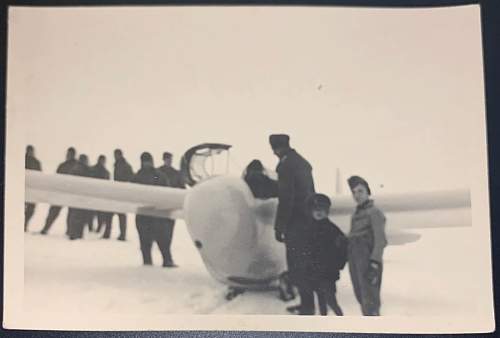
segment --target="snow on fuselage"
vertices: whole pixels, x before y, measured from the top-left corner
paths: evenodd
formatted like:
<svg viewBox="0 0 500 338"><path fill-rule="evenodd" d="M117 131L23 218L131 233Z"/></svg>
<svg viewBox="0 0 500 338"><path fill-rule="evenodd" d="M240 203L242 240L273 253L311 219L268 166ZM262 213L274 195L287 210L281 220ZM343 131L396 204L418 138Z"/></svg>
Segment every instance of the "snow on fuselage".
<svg viewBox="0 0 500 338"><path fill-rule="evenodd" d="M219 176L208 179L194 186L186 197L184 204L185 220L194 243L198 249L208 270L214 278L228 285L250 289L257 289L269 287L286 268L284 245L275 240L273 226L271 222L263 222L256 215L255 211L256 201L247 185L241 178L224 176Z"/></svg>

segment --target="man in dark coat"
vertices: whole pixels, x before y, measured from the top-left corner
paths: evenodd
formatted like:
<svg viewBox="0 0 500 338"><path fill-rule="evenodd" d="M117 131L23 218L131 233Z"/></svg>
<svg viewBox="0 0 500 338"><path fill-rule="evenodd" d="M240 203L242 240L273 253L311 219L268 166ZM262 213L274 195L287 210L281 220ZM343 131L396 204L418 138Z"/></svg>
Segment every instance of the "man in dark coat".
<svg viewBox="0 0 500 338"><path fill-rule="evenodd" d="M70 172L77 162L76 156L76 152L75 148L71 147L67 149L66 156L66 160L57 167L56 173L61 174L70 174ZM45 235L49 232L50 228L57 218L60 212L62 207L53 205L49 209L44 226L40 233L40 234ZM67 222L67 228L66 233L67 235L69 226Z"/></svg>
<svg viewBox="0 0 500 338"><path fill-rule="evenodd" d="M40 171L42 170L40 161L35 157L35 151L33 145L28 145L26 149L25 160L25 169ZM25 212L24 231L27 232L29 222L33 215L35 210L36 204L32 203L25 203Z"/></svg>
<svg viewBox="0 0 500 338"><path fill-rule="evenodd" d="M126 160L123 155L122 151L120 149L116 149L114 152L115 161L114 166L114 175L113 177L115 181L124 182L129 182L133 179L134 174L133 170L131 166ZM122 213L118 213L120 233L119 237L117 239L122 241L126 241L126 235L127 221L126 214Z"/></svg>
<svg viewBox="0 0 500 338"><path fill-rule="evenodd" d="M163 267L175 267L171 254L170 249L171 240L172 236L173 224L171 219L141 215L136 215L136 226L139 234L140 244L144 265L152 265L152 257L151 253L153 241L157 243L162 255L163 261ZM133 183L162 186L168 186L168 179L162 172L154 168L154 164L153 159L150 153L145 152L141 154L141 169L135 175L132 180Z"/></svg>
<svg viewBox="0 0 500 338"><path fill-rule="evenodd" d="M104 226L104 233L102 239L109 239L111 232L111 224L113 213L109 212L101 211L95 211L93 215L97 217L97 232L100 232ZM108 180L110 179L110 175L109 171L105 168L106 158L104 155L100 155L96 164L91 169L91 175L95 178Z"/></svg>
<svg viewBox="0 0 500 338"><path fill-rule="evenodd" d="M68 208L68 225L69 223L68 235L70 240L80 239L83 238L83 234L85 226L88 226L91 221L92 221L93 211L91 210L76 208ZM77 162L70 171L70 174L78 176L91 177L92 175L90 167L88 165L88 158L85 154L81 154Z"/></svg>
<svg viewBox="0 0 500 338"><path fill-rule="evenodd" d="M306 201L315 191L311 165L289 145L289 135L270 135L269 140L274 154L280 159L276 170L278 174L278 195L279 201L275 223L275 235L277 240L285 243L288 269L290 281L298 288L301 301L300 305L288 308L288 311L305 315L314 313L314 298L312 288L306 277L311 263L311 245L310 216L307 210Z"/></svg>
<svg viewBox="0 0 500 338"><path fill-rule="evenodd" d="M261 162L255 159L248 165L245 171L244 180L248 185L252 193L255 198L263 199L267 199L275 197L278 197L278 182L272 179L264 173L264 168Z"/></svg>
<svg viewBox="0 0 500 338"><path fill-rule="evenodd" d="M164 152L162 157L164 164L156 169L163 173L167 181L167 185L171 187L185 189L185 184L184 179L181 172L172 167L172 159L173 155L169 152ZM169 254L172 240L175 223L174 219L163 218L163 223L166 229L167 238L165 244L168 249ZM170 261L167 265L175 266L170 255Z"/></svg>
<svg viewBox="0 0 500 338"><path fill-rule="evenodd" d="M169 182L170 187L180 188L184 189L185 187L184 179L179 171L172 167L172 159L173 155L169 152L163 152L163 160L164 164L157 169L161 171L167 178Z"/></svg>

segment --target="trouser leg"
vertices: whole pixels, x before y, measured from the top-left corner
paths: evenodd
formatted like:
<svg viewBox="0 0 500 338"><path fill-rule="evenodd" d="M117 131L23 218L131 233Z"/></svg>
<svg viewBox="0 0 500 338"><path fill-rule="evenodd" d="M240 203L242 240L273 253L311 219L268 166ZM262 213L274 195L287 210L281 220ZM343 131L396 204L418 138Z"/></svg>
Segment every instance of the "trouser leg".
<svg viewBox="0 0 500 338"><path fill-rule="evenodd" d="M89 217L88 211L80 209L70 209L69 214L69 235L70 239L79 239L83 238L84 227L88 224Z"/></svg>
<svg viewBox="0 0 500 338"><path fill-rule="evenodd" d="M70 240L79 239L80 229L79 231L81 219L78 209L70 208L68 210L67 223L68 221L68 230L67 232Z"/></svg>
<svg viewBox="0 0 500 338"><path fill-rule="evenodd" d="M315 311L314 310L314 295L313 288L307 283L300 283L299 288L299 293L301 301L301 310L302 314L309 315L313 315Z"/></svg>
<svg viewBox="0 0 500 338"><path fill-rule="evenodd" d="M362 304L362 298L361 283L359 274L359 270L357 265L358 263L356 259L355 260L353 256L351 253L351 257L349 259L349 271L355 297L359 304Z"/></svg>
<svg viewBox="0 0 500 338"><path fill-rule="evenodd" d="M96 215L96 213L97 212L88 210L87 213L88 211L86 222L87 226L88 224L89 231L93 232L94 230L94 219Z"/></svg>
<svg viewBox="0 0 500 338"><path fill-rule="evenodd" d="M318 305L320 313L320 315L325 316L327 315L327 289L321 284L315 287L315 288L318 300Z"/></svg>
<svg viewBox="0 0 500 338"><path fill-rule="evenodd" d="M126 238L127 219L125 214L118 214L119 222L120 234L118 238L118 239L123 240L127 239Z"/></svg>
<svg viewBox="0 0 500 338"><path fill-rule="evenodd" d="M367 274L370 261L370 254L373 246L372 239L369 237L362 236L350 239L349 254L349 269L354 290L357 299L361 306L363 315L368 316L374 316L379 315L380 305L380 292L382 265L381 267L377 285L373 285L368 281Z"/></svg>
<svg viewBox="0 0 500 338"><path fill-rule="evenodd" d="M24 229L25 233L27 231L29 222L33 215L35 210L35 204L31 203L25 203L25 214Z"/></svg>
<svg viewBox="0 0 500 338"><path fill-rule="evenodd" d="M104 220L103 216L102 218L102 213L98 211L96 214L97 218L97 227L96 232L99 233L101 232L103 227L105 227Z"/></svg>
<svg viewBox="0 0 500 338"><path fill-rule="evenodd" d="M322 286L323 291L325 295L327 303L337 316L343 316L343 312L337 301L336 296L336 286L335 281L325 281Z"/></svg>
<svg viewBox="0 0 500 338"><path fill-rule="evenodd" d="M307 239L308 233L299 229L292 229L287 232L285 246L286 244L286 256L288 269L291 281L298 289L300 298L301 310L304 314L314 314L314 296L313 287L311 283L309 272L311 263L311 255L308 238Z"/></svg>
<svg viewBox="0 0 500 338"><path fill-rule="evenodd" d="M68 208L67 217L66 222L67 220L67 229L66 234L69 238L70 239L75 239L74 233L75 233L74 229L73 212L74 212L72 208Z"/></svg>
<svg viewBox="0 0 500 338"><path fill-rule="evenodd" d="M153 238L151 229L153 224L152 223L151 218L143 216L136 216L136 227L138 232L140 243L140 247L143 259L143 265L152 265L152 258L151 251L153 242Z"/></svg>
<svg viewBox="0 0 500 338"><path fill-rule="evenodd" d="M50 206L47 217L46 218L45 224L41 232L41 233L46 234L50 229L53 224L57 218L61 210L61 206Z"/></svg>
<svg viewBox="0 0 500 338"><path fill-rule="evenodd" d="M72 209L70 208L68 208L66 220L66 233L65 231L66 236L70 236L71 228Z"/></svg>
<svg viewBox="0 0 500 338"><path fill-rule="evenodd" d="M98 214L98 218L101 220L99 221L104 227L104 231L103 238L107 239L110 238L111 233L112 219L112 214L107 213L103 212L101 212Z"/></svg>
<svg viewBox="0 0 500 338"><path fill-rule="evenodd" d="M364 305L365 310L364 311L367 316L380 316L380 307L381 305L380 294L382 277L383 265L380 263L377 281L375 285L371 284L367 278L366 281L366 295Z"/></svg>
<svg viewBox="0 0 500 338"><path fill-rule="evenodd" d="M172 265L173 262L170 249L172 239L173 231L174 221L169 219L158 219L155 225L155 237L163 259L163 266Z"/></svg>
<svg viewBox="0 0 500 338"><path fill-rule="evenodd" d="M89 218L87 213L86 212L82 212L79 216L80 216L77 223L77 238L81 239L83 236L85 227L89 225Z"/></svg>

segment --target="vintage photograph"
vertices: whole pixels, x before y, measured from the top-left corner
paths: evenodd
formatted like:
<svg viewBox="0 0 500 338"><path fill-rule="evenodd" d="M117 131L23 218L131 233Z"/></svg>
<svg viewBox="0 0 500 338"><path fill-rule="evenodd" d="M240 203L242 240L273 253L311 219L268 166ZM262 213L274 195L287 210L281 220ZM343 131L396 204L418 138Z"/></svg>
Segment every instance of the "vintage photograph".
<svg viewBox="0 0 500 338"><path fill-rule="evenodd" d="M5 326L11 328L85 330L154 330L200 329L379 332L480 332L494 329L490 244L485 105L479 6L401 9L389 8L307 7L158 6L154 7L13 7L9 8L6 136L5 237Z"/></svg>

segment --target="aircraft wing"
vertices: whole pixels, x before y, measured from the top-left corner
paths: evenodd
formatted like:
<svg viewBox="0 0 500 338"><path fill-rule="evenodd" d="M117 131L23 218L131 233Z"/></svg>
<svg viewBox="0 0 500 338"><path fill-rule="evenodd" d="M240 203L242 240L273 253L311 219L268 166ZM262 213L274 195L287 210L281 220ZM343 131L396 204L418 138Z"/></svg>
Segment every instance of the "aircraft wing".
<svg viewBox="0 0 500 338"><path fill-rule="evenodd" d="M385 212L402 212L446 209L467 208L471 208L471 199L469 190L455 190L435 191L421 192L403 193L383 194L374 196L376 206ZM332 215L352 214L356 206L355 202L351 196L332 197L333 205L331 212Z"/></svg>
<svg viewBox="0 0 500 338"><path fill-rule="evenodd" d="M470 190L458 190L436 191L423 192L384 194L374 196L376 206L385 212L406 212L417 211L471 208L471 203ZM265 200L257 200L255 208L256 214L259 220L265 223L272 224L275 216L277 205L277 198ZM354 212L356 205L351 196L335 196L331 198L332 202L332 207L330 211L331 216L338 216L349 215Z"/></svg>
<svg viewBox="0 0 500 338"><path fill-rule="evenodd" d="M86 209L124 213L132 213L152 216L174 218L182 218L183 201L187 191L183 189L138 184L126 182L120 182L61 174L48 174L37 171L26 170L25 201L36 203L44 203Z"/></svg>

